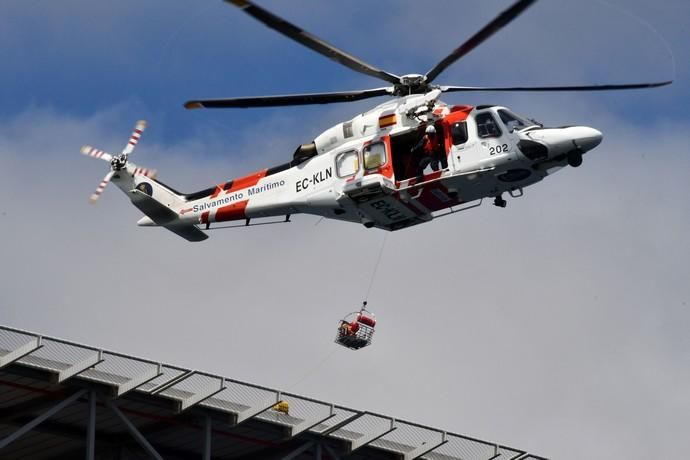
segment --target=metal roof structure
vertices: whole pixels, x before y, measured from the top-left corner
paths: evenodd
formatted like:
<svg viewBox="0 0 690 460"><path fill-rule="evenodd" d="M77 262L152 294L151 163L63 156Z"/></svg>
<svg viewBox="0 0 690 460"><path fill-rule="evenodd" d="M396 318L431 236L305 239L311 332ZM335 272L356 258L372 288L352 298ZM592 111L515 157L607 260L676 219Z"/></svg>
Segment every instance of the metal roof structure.
<svg viewBox="0 0 690 460"><path fill-rule="evenodd" d="M178 460L197 459L264 459L299 460L303 459L488 460L544 460L525 451L366 411L354 409L229 378L121 354L12 328L0 326L0 459L59 459L72 458L133 460L146 458Z"/></svg>

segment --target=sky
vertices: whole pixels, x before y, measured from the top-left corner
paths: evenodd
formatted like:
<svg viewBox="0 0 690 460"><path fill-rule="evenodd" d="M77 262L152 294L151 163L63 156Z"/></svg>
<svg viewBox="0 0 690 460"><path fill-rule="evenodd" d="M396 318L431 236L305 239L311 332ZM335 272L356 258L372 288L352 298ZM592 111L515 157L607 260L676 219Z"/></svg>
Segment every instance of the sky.
<svg viewBox="0 0 690 460"><path fill-rule="evenodd" d="M494 441L556 459L684 458L690 450L690 284L690 217L688 173L690 6L686 1L544 0L440 76L437 83L464 85L582 84L675 80L672 86L654 90L587 94L451 94L443 99L452 103L499 103L551 126L588 125L603 131L604 143L586 155L580 169L568 168L529 188L503 210L489 205L392 234L310 216L294 216L292 224L212 231L208 241L193 245L161 229L135 227L141 213L112 185L94 207L87 202L108 166L78 154L86 142L115 153L123 147L136 120L146 118L150 124L132 158L136 163L158 169L161 181L187 193L288 160L296 146L381 101L294 108L187 112L181 106L188 99L357 89L385 86L298 46L221 1L166 1L4 0L0 5L0 287L0 323L6 325L239 379ZM423 73L510 3L506 1L264 1L259 4L372 64L396 74ZM374 346L354 353L332 343L339 318L358 308L369 290L368 303L379 320Z"/></svg>

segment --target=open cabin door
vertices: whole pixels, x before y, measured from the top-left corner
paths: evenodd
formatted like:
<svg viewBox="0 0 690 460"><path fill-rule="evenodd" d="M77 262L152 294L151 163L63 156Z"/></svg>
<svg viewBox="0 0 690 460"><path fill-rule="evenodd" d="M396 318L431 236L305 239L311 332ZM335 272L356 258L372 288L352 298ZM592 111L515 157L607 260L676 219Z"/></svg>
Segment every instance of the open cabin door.
<svg viewBox="0 0 690 460"><path fill-rule="evenodd" d="M375 226L390 229L395 229L421 222L418 210L402 201L397 191L398 183L394 171L397 164L391 148L391 137L387 135L363 145L361 155L363 167L345 184L344 191L357 205L363 218L363 223L369 227Z"/></svg>
<svg viewBox="0 0 690 460"><path fill-rule="evenodd" d="M436 172L448 169L449 148L450 144L448 137L448 126L442 119L431 124L425 124L406 132L397 134L390 137L391 152L395 179L398 188L410 185L411 180L418 183L432 179L437 176ZM434 127L436 132L435 141L428 144L433 146L433 153L426 152L423 143L426 128L430 125Z"/></svg>

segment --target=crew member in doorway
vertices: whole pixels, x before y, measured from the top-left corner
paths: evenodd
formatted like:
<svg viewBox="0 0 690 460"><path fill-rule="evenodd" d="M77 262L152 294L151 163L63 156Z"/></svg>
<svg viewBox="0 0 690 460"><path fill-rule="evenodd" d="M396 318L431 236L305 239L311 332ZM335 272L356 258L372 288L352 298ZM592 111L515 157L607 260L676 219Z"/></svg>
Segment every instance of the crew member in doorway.
<svg viewBox="0 0 690 460"><path fill-rule="evenodd" d="M425 133L413 150L418 160L418 168L417 175L421 178L426 167L430 165L433 171L439 171L439 163L441 156L441 151L438 137L434 125L428 125L425 130Z"/></svg>

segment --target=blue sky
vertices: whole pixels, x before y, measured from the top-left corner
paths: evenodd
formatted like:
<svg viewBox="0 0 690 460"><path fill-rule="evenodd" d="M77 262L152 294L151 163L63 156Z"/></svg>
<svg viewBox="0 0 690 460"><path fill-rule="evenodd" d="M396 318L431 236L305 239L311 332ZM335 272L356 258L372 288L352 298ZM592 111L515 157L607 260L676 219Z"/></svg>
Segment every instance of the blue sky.
<svg viewBox="0 0 690 460"><path fill-rule="evenodd" d="M336 90L381 86L381 82L352 72L288 40L222 2L119 2L112 4L71 0L57 4L11 0L3 4L1 58L12 65L3 68L0 113L4 118L31 107L48 108L82 117L117 105L152 119L159 127L152 135L163 144L201 133L208 122L235 126L225 135L233 136L248 124L277 114L275 109L227 112L185 113L181 105L187 98ZM529 10L517 22L443 74L439 81L454 84L533 84L660 80L672 77L671 61L664 39L674 46L680 82L688 73L683 27L672 27L676 17L687 17L688 7L681 2L668 2L669 8L650 6L642 2L619 4L594 1L586 6L551 0ZM415 2L354 3L334 14L323 2L305 0L289 4L268 1L266 6L374 64L398 74L425 71L500 10L506 2L484 2L469 9L446 0L422 7ZM681 101L688 97L687 86L678 84L671 88L655 92L530 97L519 108L526 112L544 103L568 103L571 99L600 100L614 111L642 122L687 114ZM300 108L293 111L307 122L300 135L314 137L326 124L310 125L309 121L324 108ZM511 102L517 96L496 94L450 96L455 100ZM367 102L357 105L325 109L336 113L333 121L356 113L371 104Z"/></svg>
<svg viewBox="0 0 690 460"><path fill-rule="evenodd" d="M136 228L139 212L112 186L94 207L86 201L108 168L78 154L85 142L115 152L123 147L135 121L145 117L150 123L135 154L135 162L158 169L163 181L188 192L289 159L297 144L309 141L328 127L373 105L376 101L287 109L186 112L182 102L193 98L354 89L384 86L298 46L220 1L95 2L82 0L4 0L0 5L0 234L5 242L0 248L0 323L302 393L520 447L555 458L683 458L690 450L686 430L690 426L689 315L690 223L688 171L690 3L683 1L543 1L438 78L439 83L477 85L617 83L667 79L673 75L667 41L676 60L675 84L663 89L605 94L453 94L444 99L454 103L501 103L550 125L583 124L602 130L604 141L577 170L569 168L536 185L502 211L489 206L389 235L369 301L381 321L375 346L356 354L336 348L331 342L337 320L361 303L384 234L355 226L296 215L291 225L216 232L202 245L191 245L162 230ZM265 0L261 4L353 54L396 74L426 71L510 2L408 1L346 2ZM365 393L350 391L364 382L352 375L365 375Z"/></svg>

